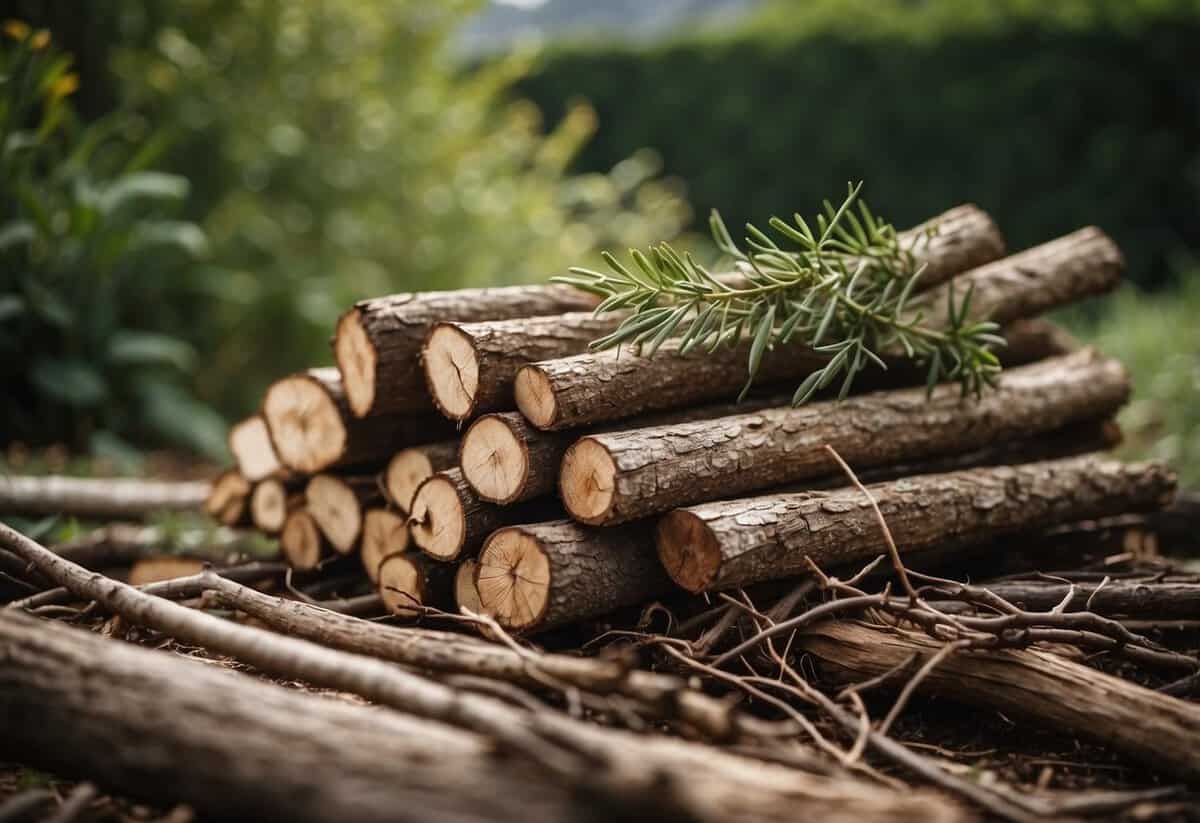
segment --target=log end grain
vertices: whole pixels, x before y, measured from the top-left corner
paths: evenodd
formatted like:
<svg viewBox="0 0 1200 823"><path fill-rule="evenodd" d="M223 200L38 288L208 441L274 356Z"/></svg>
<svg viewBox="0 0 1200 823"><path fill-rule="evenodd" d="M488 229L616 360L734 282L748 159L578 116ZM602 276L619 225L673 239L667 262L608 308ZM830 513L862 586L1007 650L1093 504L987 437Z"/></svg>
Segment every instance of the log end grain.
<svg viewBox="0 0 1200 823"><path fill-rule="evenodd" d="M590 437L584 437L574 443L565 453L562 462L559 482L562 501L572 518L589 525L599 525L607 520L612 508L618 467L608 450L598 441Z"/></svg>
<svg viewBox="0 0 1200 823"><path fill-rule="evenodd" d="M250 499L251 519L257 529L269 534L276 534L282 529L288 512L287 490L279 479L269 478L260 482L255 486Z"/></svg>
<svg viewBox="0 0 1200 823"><path fill-rule="evenodd" d="M420 616L423 608L443 609L451 606L456 568L447 564L439 563L419 554L410 552L388 557L380 564L378 572L379 595L390 613L408 617Z"/></svg>
<svg viewBox="0 0 1200 823"><path fill-rule="evenodd" d="M376 369L378 354L362 323L360 311L356 308L342 315L337 324L334 341L335 359L345 387L348 403L353 414L358 417L365 417L374 405L376 390Z"/></svg>
<svg viewBox="0 0 1200 823"><path fill-rule="evenodd" d="M467 513L453 480L444 474L435 474L422 483L413 497L410 518L410 529L413 542L427 554L440 560L455 560L463 550L467 532Z"/></svg>
<svg viewBox="0 0 1200 823"><path fill-rule="evenodd" d="M436 471L428 455L420 448L409 448L397 452L388 463L383 478L383 484L386 495L391 502L405 511L411 511L412 501L418 487Z"/></svg>
<svg viewBox="0 0 1200 823"><path fill-rule="evenodd" d="M527 486L529 470L529 452L524 439L515 434L503 416L485 415L469 427L463 437L460 460L463 477L482 500L502 505L506 505L519 499Z"/></svg>
<svg viewBox="0 0 1200 823"><path fill-rule="evenodd" d="M438 323L431 330L422 349L421 358L429 391L435 405L441 413L453 420L460 421L472 416L476 403L476 395L480 382L480 362L471 337L451 323Z"/></svg>
<svg viewBox="0 0 1200 823"><path fill-rule="evenodd" d="M330 475L317 475L310 480L305 491L306 503L310 514L334 549L341 554L350 554L355 547L361 532L363 519L362 506L354 488L341 478Z"/></svg>
<svg viewBox="0 0 1200 823"><path fill-rule="evenodd" d="M268 388L263 404L263 412L275 451L282 463L295 471L306 474L314 474L335 463L345 452L347 441L347 431L336 401L321 382L306 374L296 374L277 381Z"/></svg>
<svg viewBox="0 0 1200 823"><path fill-rule="evenodd" d="M460 611L465 609L476 614L484 613L476 584L478 564L475 559L468 559L460 563L456 570L454 584L454 592L455 602Z"/></svg>
<svg viewBox="0 0 1200 823"><path fill-rule="evenodd" d="M551 429L559 418L558 405L552 384L548 376L534 363L521 368L516 375L514 382L514 391L517 407L530 423L540 429Z"/></svg>
<svg viewBox="0 0 1200 823"><path fill-rule="evenodd" d="M479 557L475 580L481 609L495 617L502 625L517 630L537 625L541 620L548 604L550 587L550 563L537 538L520 527L506 527L496 531L486 541Z"/></svg>
<svg viewBox="0 0 1200 823"><path fill-rule="evenodd" d="M226 470L214 480L204 504L205 511L223 525L232 526L239 524L244 518L247 512L247 504L251 491L251 484L236 470Z"/></svg>
<svg viewBox="0 0 1200 823"><path fill-rule="evenodd" d="M270 435L265 420L259 415L254 415L232 426L228 436L228 446L242 475L251 482L258 482L279 473L282 468L271 442Z"/></svg>
<svg viewBox="0 0 1200 823"><path fill-rule="evenodd" d="M398 513L384 509L373 509L366 512L363 521L360 557L369 579L378 584L380 565L389 557L406 551L410 541L409 527L405 518Z"/></svg>
<svg viewBox="0 0 1200 823"><path fill-rule="evenodd" d="M655 541L660 561L670 577L676 584L694 593L703 592L709 587L719 572L722 556L719 541L702 519L693 513L685 510L675 510L662 517L656 526Z"/></svg>
<svg viewBox="0 0 1200 823"><path fill-rule="evenodd" d="M325 542L314 518L305 509L297 509L287 515L279 538L281 553L288 564L293 568L299 570L310 570L316 568L324 553Z"/></svg>

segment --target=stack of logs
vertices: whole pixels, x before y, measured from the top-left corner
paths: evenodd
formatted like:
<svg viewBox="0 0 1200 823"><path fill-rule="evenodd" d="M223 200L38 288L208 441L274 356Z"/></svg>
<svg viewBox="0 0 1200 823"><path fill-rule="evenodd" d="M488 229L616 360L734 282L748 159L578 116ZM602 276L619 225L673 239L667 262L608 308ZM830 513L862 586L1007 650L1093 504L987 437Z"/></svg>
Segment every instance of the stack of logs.
<svg viewBox="0 0 1200 823"><path fill-rule="evenodd" d="M926 323L945 323L949 295L971 292L970 314L1002 323L1007 341L1000 384L977 400L946 384L927 394L922 377L902 357L857 379L856 394L841 402L821 398L793 409L789 393L822 358L799 344L776 348L764 357L755 394L735 405L746 375L746 347L682 353L668 341L651 359L628 349L589 353L589 343L616 328L622 313L592 314L596 298L566 286L524 286L396 295L360 302L339 320L334 341L337 366L285 377L268 388L259 414L234 427L229 444L238 464L216 482L207 508L227 525L248 521L279 538L283 554L298 569L313 569L329 556L357 554L388 607L397 614L417 614L421 607L483 611L514 632L538 631L652 600L677 586L699 593L861 562L881 553L885 544L869 499L839 468L827 445L860 473L902 551L958 547L1077 521L1163 506L1173 494L1173 477L1161 466L1124 464L1094 455L1120 438L1112 418L1130 394L1129 378L1120 364L1071 340L1037 315L1112 289L1121 276L1123 256L1109 237L1093 226L1008 257L995 222L974 206L960 206L900 236L924 265L917 301Z"/></svg>

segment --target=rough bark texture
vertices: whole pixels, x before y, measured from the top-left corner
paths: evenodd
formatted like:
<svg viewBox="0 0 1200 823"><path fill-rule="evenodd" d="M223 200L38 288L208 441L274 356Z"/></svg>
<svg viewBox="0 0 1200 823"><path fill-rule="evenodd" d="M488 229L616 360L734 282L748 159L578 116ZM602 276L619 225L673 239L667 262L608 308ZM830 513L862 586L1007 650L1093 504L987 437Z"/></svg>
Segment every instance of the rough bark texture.
<svg viewBox="0 0 1200 823"><path fill-rule="evenodd" d="M378 592L389 613L407 617L416 617L423 614L419 606L452 612L454 608L454 591L456 567L452 564L442 563L416 552L406 552L385 557L380 564L377 573Z"/></svg>
<svg viewBox="0 0 1200 823"><path fill-rule="evenodd" d="M248 525L250 520L249 515L249 500L252 490L250 483L235 469L223 471L213 482L204 501L204 511L225 526Z"/></svg>
<svg viewBox="0 0 1200 823"><path fill-rule="evenodd" d="M335 368L321 368L285 378L271 385L264 399L262 414L267 423L276 453L285 467L304 474L312 474L330 469L381 465L399 449L448 438L454 434L454 426L437 414L414 415L386 414L359 420L351 415L343 384Z"/></svg>
<svg viewBox="0 0 1200 823"><path fill-rule="evenodd" d="M388 462L381 483L385 495L391 503L406 513L411 510L412 498L419 484L436 472L452 468L458 464L459 440L448 440L399 450Z"/></svg>
<svg viewBox="0 0 1200 823"><path fill-rule="evenodd" d="M1048 611L1064 602L1073 585L1075 595L1065 604L1064 611L1071 612L1086 610L1113 617L1141 617L1168 620L1200 619L1200 583L1149 580L1145 581L1110 580L1101 585L1097 582L1061 583L1050 580L1002 580L986 583L988 590L1024 609L1032 611ZM934 592L929 599L937 598Z"/></svg>
<svg viewBox="0 0 1200 823"><path fill-rule="evenodd" d="M902 552L946 544L969 543L1069 522L1165 506L1176 488L1174 474L1159 464L1124 464L1088 456L1014 466L1000 466L907 478L868 486ZM780 494L710 503L673 511L660 521L655 534L660 558L674 581L693 592L734 587L807 572L806 557L823 569L867 559L884 552L884 542L869 502L854 487L830 491Z"/></svg>
<svg viewBox="0 0 1200 823"><path fill-rule="evenodd" d="M735 397L745 384L749 343L721 349L713 353L693 351L683 356L669 340L652 359L634 353L625 348L544 361L521 368L514 385L518 409L536 427L547 431L576 428ZM995 351L1006 368L1062 354L1075 348L1073 339L1049 323L1034 317L1011 321L1003 330L1008 345ZM798 381L825 362L823 357L802 346L790 346L767 353L756 379L761 384ZM864 388L922 384L925 374L904 357L890 357L887 372L870 367L859 375L856 385Z"/></svg>
<svg viewBox="0 0 1200 823"><path fill-rule="evenodd" d="M553 285L536 285L392 295L360 302L338 321L334 345L338 368L348 384L352 410L357 417L398 412L412 413L433 411L426 389L419 357L420 349L432 324L443 320L467 322L548 315L591 310L599 299L572 287Z"/></svg>
<svg viewBox="0 0 1200 823"><path fill-rule="evenodd" d="M963 204L899 234L900 245L910 250L925 267L921 276L921 286L927 288L943 282L958 274L1002 257L1006 250L1005 241L998 227L989 215L973 204Z"/></svg>
<svg viewBox="0 0 1200 823"><path fill-rule="evenodd" d="M1067 733L1091 739L1126 754L1131 759L1194 784L1200 781L1200 706L1173 698L1039 649L955 653L944 659L925 679L919 689L951 699L1018 716ZM919 655L927 659L942 645L925 634L854 622L837 621L822 624L798 636L795 644L836 670L850 672L856 681L883 674Z"/></svg>
<svg viewBox="0 0 1200 823"><path fill-rule="evenodd" d="M28 476L0 474L0 513L73 515L99 519L138 519L157 511L199 510L205 503L211 488L211 483L144 480L128 478L85 478L61 476Z"/></svg>
<svg viewBox="0 0 1200 823"><path fill-rule="evenodd" d="M587 436L569 448L563 459L561 477L562 499L572 517L592 525L612 524L643 517L683 505L728 497L839 472L824 448L830 444L856 469L967 452L1063 427L1070 423L1112 416L1129 395L1129 380L1121 365L1088 349L1003 373L996 389L987 391L979 398L963 398L957 385L939 385L929 397L923 388L876 392L846 399L770 409L718 419Z"/></svg>
<svg viewBox="0 0 1200 823"><path fill-rule="evenodd" d="M623 606L645 602L670 589L670 583L654 555L652 536L648 524L635 524L613 529L593 530L566 520L507 527L491 534L480 553L476 581L483 609L505 626L518 631L537 631L606 613Z"/></svg>
<svg viewBox="0 0 1200 823"><path fill-rule="evenodd" d="M929 322L944 325L947 321L948 299L951 288L958 302L971 290L970 317L990 319L1000 323L1034 316L1082 299L1107 292L1116 286L1124 269L1123 255L1112 239L1095 226L1081 229L1068 235L974 269L920 296L913 301L913 313L921 312Z"/></svg>
<svg viewBox="0 0 1200 823"><path fill-rule="evenodd" d="M590 343L614 330L626 316L622 311L596 316L589 312L573 312L560 315L468 323L441 322L434 326L422 351L422 360L429 392L441 413L456 421L466 420L482 413L515 408L513 380L521 367L532 362L569 356L587 351Z"/></svg>
<svg viewBox="0 0 1200 823"><path fill-rule="evenodd" d="M261 415L253 415L231 427L227 439L229 451L233 455L238 470L248 481L255 483L285 472L275 452L266 423Z"/></svg>

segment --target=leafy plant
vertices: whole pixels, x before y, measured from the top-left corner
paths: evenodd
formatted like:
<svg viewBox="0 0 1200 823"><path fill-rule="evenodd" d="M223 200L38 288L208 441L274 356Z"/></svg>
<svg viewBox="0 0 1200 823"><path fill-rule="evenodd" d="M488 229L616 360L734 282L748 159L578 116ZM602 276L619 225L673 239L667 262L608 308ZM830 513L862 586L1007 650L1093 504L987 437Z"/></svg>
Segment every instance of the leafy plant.
<svg viewBox="0 0 1200 823"><path fill-rule="evenodd" d="M829 357L825 365L806 377L792 399L798 405L840 378L839 400L848 394L857 375L871 364L887 369L884 357L902 354L927 367L927 389L945 380L959 381L964 394L978 394L993 381L1001 366L991 348L1004 344L996 323L969 319L970 292L957 304L950 290L946 327L925 326L921 312L909 306L922 272L912 246L902 242L893 226L877 218L860 198L861 184L851 186L840 207L826 201L813 226L797 213L793 223L772 217L769 227L799 249L786 250L756 226L747 225L746 252L737 245L717 212L713 212L709 223L716 246L736 263L741 282L715 276L688 253L681 255L666 242L650 247L648 255L632 249L633 269L606 253L610 273L572 267L572 275L555 278L605 297L596 312L633 309L614 332L592 343L595 349L613 348L623 343L646 344L652 356L665 341L679 333L682 352L704 345L711 351L749 339L747 390L757 373L765 353L774 346L800 341Z"/></svg>
<svg viewBox="0 0 1200 823"><path fill-rule="evenodd" d="M189 397L182 380L196 365L191 345L162 327L171 321L157 296L206 251L206 237L197 225L172 219L172 212L186 197L189 187L185 178L148 170L153 153L133 150L121 134L128 121L117 115L84 125L68 103L79 82L68 56L56 50L47 31L36 31L18 21L7 21L0 52L0 310L0 376L5 390L0 409L0 428L6 441L65 442L75 448L125 449L124 439L166 442L216 454L222 450L223 423Z"/></svg>

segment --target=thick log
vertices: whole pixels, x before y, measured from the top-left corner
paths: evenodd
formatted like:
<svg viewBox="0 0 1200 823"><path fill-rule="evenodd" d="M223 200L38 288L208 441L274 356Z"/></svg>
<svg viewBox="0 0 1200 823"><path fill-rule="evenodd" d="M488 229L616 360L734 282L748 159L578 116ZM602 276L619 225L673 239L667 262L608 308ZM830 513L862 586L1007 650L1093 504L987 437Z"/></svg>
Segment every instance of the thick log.
<svg viewBox="0 0 1200 823"><path fill-rule="evenodd" d="M146 515L159 511L200 510L210 494L211 484L207 482L158 481L129 478L91 478L60 476L26 476L0 473L0 513L72 515L100 520L141 519Z"/></svg>
<svg viewBox="0 0 1200 823"><path fill-rule="evenodd" d="M422 483L413 498L410 525L413 543L426 555L440 561L454 561L475 555L486 537L501 526L554 515L555 506L547 501L532 501L521 506L501 507L481 500L466 482L460 469L456 468L435 474Z"/></svg>
<svg viewBox="0 0 1200 823"><path fill-rule="evenodd" d="M255 485L250 497L250 516L255 527L266 534L278 534L282 529L289 511L303 505L304 499L302 495L294 492L295 484L288 484L276 477L268 477Z"/></svg>
<svg viewBox="0 0 1200 823"><path fill-rule="evenodd" d="M923 680L918 690L1029 720L1036 724L1092 740L1124 754L1132 760L1194 784L1200 783L1200 706L1171 697L1051 653L1035 648L954 653L944 658ZM940 642L921 633L851 621L828 622L800 633L795 645L824 662L830 669L859 681L899 668L915 657L927 658L942 648Z"/></svg>
<svg viewBox="0 0 1200 823"><path fill-rule="evenodd" d="M422 608L431 608L443 611L453 611L456 566L438 562L417 552L405 552L385 557L377 569L377 588L385 606L390 613L406 617L416 617L422 615Z"/></svg>
<svg viewBox="0 0 1200 823"><path fill-rule="evenodd" d="M333 555L333 549L322 533L311 513L303 508L289 512L280 533L279 542L282 556L291 567L298 570L311 570L317 568L321 561Z"/></svg>
<svg viewBox="0 0 1200 823"><path fill-rule="evenodd" d="M1128 464L1088 456L1020 465L989 467L901 479L868 486L902 552L945 545L974 543L1004 535L1035 530L1063 523L1165 506L1174 495L1175 476L1160 464ZM823 569L880 555L884 545L872 507L859 490L850 487L831 491L782 494L709 503L673 511L660 520L655 532L659 556L673 581L693 592L728 588L805 573L809 559Z"/></svg>
<svg viewBox="0 0 1200 823"><path fill-rule="evenodd" d="M395 413L420 413L434 410L426 389L418 354L432 324L444 320L470 322L539 316L591 310L598 302L597 297L565 285L535 285L402 294L362 301L338 320L333 347L338 368L346 382L349 406L357 417Z"/></svg>
<svg viewBox="0 0 1200 823"><path fill-rule="evenodd" d="M249 524L249 500L252 489L251 484L235 469L223 471L213 482L204 501L204 511L225 526L233 526Z"/></svg>
<svg viewBox="0 0 1200 823"><path fill-rule="evenodd" d="M390 556L403 553L408 549L410 541L410 530L406 519L403 515L386 508L373 508L365 512L360 550L361 561L369 579L374 583L378 583L380 564Z"/></svg>
<svg viewBox="0 0 1200 823"><path fill-rule="evenodd" d="M353 552L362 533L364 508L378 503L382 497L375 475L355 476L342 476L321 474L313 477L305 487L305 504L309 513L334 549L341 554L349 554Z"/></svg>
<svg viewBox="0 0 1200 823"><path fill-rule="evenodd" d="M943 384L929 394L923 388L875 392L846 399L777 408L710 420L584 436L569 448L562 459L560 494L570 516L589 525L608 525L659 513L676 507L797 482L838 472L824 447L832 446L856 469L964 453L1058 429L1077 421L1108 418L1126 401L1131 387L1122 365L1089 349L1004 372L996 388L977 398L963 397L957 385Z"/></svg>
<svg viewBox="0 0 1200 823"><path fill-rule="evenodd" d="M388 463L382 479L383 492L392 504L405 512L411 511L412 498L421 483L436 472L452 468L458 463L459 442L455 439L399 450Z"/></svg>
<svg viewBox="0 0 1200 823"><path fill-rule="evenodd" d="M592 529L564 520L505 527L489 536L479 556L476 583L482 609L507 628L522 632L539 631L613 611L621 607L644 602L670 590L670 583L655 557L649 524L635 524L609 529Z"/></svg>
<svg viewBox="0 0 1200 823"><path fill-rule="evenodd" d="M536 427L550 432L584 428L621 421L619 428L637 427L639 417L669 414L666 410L731 398L744 386L748 343L709 354L693 352L683 356L669 343L652 359L627 351L582 355L534 364L519 371L514 387L520 413ZM1078 348L1070 337L1042 318L1015 321L1003 328L1007 346L995 352L1007 368L1067 353ZM801 377L825 361L807 350L789 351L766 357L769 367L759 375L762 380L790 380ZM869 369L860 375L857 387L878 388L920 384L923 376L907 360L890 357L888 372ZM660 392L652 392L646 387L650 382L662 388ZM621 398L627 398L635 405L630 412ZM605 385L614 384L612 395ZM796 361L785 359L794 353Z"/></svg>
<svg viewBox="0 0 1200 823"><path fill-rule="evenodd" d="M261 415L256 414L232 426L228 434L228 447L234 458L238 470L249 482L254 483L286 473L275 452L266 422Z"/></svg>
<svg viewBox="0 0 1200 823"><path fill-rule="evenodd" d="M313 474L334 468L379 466L399 449L451 437L454 427L439 415L431 413L417 416L398 414L378 415L361 421L351 415L344 388L336 368L320 368L286 377L272 384L264 397L262 415L266 422L276 454L285 467L302 474Z"/></svg>

